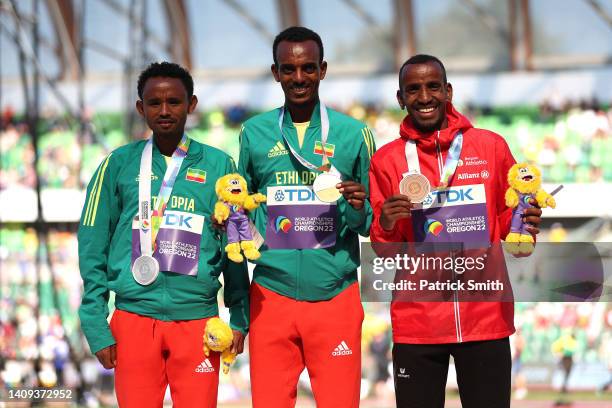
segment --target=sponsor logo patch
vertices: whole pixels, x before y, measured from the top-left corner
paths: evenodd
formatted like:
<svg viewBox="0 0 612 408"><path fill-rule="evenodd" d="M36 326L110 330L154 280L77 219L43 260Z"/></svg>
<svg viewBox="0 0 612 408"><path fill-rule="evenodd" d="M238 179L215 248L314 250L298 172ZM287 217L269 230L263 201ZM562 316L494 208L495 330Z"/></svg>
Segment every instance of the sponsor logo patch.
<svg viewBox="0 0 612 408"><path fill-rule="evenodd" d="M327 143L324 146L320 141L316 141L315 144L314 149L314 153L319 155L323 155L323 154L328 157L334 157L335 146L336 145Z"/></svg>
<svg viewBox="0 0 612 408"><path fill-rule="evenodd" d="M195 368L195 373L207 373L214 372L215 370L208 358L207 358Z"/></svg>
<svg viewBox="0 0 612 408"><path fill-rule="evenodd" d="M203 183L202 184L206 182L206 171L198 169L192 168L188 168L186 175L186 180L195 182L199 183Z"/></svg>
<svg viewBox="0 0 612 408"><path fill-rule="evenodd" d="M334 349L334 350L331 355L335 357L347 355L352 355L353 353L344 340Z"/></svg>
<svg viewBox="0 0 612 408"><path fill-rule="evenodd" d="M272 158L281 156L286 155L288 154L288 150L286 149L284 145L281 141L277 141L277 143L269 150L268 154L268 158Z"/></svg>

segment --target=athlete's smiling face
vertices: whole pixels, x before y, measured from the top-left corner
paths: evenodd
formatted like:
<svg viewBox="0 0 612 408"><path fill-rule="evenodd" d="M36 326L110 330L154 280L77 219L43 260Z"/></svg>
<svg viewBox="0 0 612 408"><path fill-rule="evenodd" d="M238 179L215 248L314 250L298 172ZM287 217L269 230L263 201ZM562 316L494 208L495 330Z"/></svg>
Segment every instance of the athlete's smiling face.
<svg viewBox="0 0 612 408"><path fill-rule="evenodd" d="M143 89L142 100L137 101L137 109L141 116L143 116L151 130L159 137L178 137L182 136L188 114L193 112L197 104L197 99L194 95L189 98L187 90L180 79L169 77L152 77L147 80Z"/></svg>
<svg viewBox="0 0 612 408"><path fill-rule="evenodd" d="M438 63L432 61L426 63L406 65L403 69L400 82L400 88L397 92L397 99L401 108L406 108L416 129L427 133L445 128L447 124L446 111L446 102L452 100L452 87L450 83L446 82L442 68Z"/></svg>
<svg viewBox="0 0 612 408"><path fill-rule="evenodd" d="M316 42L312 40L298 42L281 41L277 46L276 55L278 64L273 64L271 68L276 81L280 83L284 93L286 103L297 107L309 105L318 102L318 91L319 83L325 76L327 65L326 61L320 62L320 55L318 46Z"/></svg>

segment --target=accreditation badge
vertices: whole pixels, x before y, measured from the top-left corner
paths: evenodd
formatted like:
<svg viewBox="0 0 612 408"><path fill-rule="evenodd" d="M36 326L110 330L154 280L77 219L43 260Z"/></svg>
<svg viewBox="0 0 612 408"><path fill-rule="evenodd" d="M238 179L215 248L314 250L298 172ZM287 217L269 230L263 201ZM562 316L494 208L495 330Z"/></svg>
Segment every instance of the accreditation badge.
<svg viewBox="0 0 612 408"><path fill-rule="evenodd" d="M484 243L490 243L489 226L487 214L486 197L484 184L475 184L473 185L455 186L431 191L425 198L422 203L415 206L412 211L412 222L415 242L443 242L464 243L467 247L471 244L475 247L480 247Z"/></svg>
<svg viewBox="0 0 612 408"><path fill-rule="evenodd" d="M197 275L202 233L204 224L204 215L180 211L166 210L162 218L160 228L156 238L155 250L151 258L158 263L158 270L193 276ZM142 258L140 250L140 239L138 227L138 218L133 220L132 233L132 270L134 274L136 263Z"/></svg>
<svg viewBox="0 0 612 408"><path fill-rule="evenodd" d="M275 186L267 188L267 209L268 215L265 242L270 249L311 249L326 248L334 246L336 242L336 202L325 202L318 198L311 186L294 185L296 186Z"/></svg>

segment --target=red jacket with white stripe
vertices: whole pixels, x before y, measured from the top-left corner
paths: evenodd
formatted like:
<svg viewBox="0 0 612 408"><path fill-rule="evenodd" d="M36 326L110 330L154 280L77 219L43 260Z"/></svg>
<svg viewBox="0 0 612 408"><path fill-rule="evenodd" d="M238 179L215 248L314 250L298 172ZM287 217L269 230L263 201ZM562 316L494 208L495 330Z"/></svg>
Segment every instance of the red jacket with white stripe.
<svg viewBox="0 0 612 408"><path fill-rule="evenodd" d="M453 138L459 131L463 131L463 144L460 156L461 161L450 181L451 186L484 184L490 237L492 243L498 242L508 234L512 210L505 205L504 194L508 187L507 178L508 171L515 161L505 141L501 136L490 131L474 128L466 117L455 110L451 103L447 103L448 128L428 134L422 134L414 128L409 117L405 118L400 127L401 137L381 147L372 158L370 168L370 198L374 214L371 230L371 242L414 242L411 218L398 220L393 230L387 231L382 228L379 221L383 202L390 196L399 194L399 183L408 168L405 152L406 139L416 142L421 173L427 177L433 188L440 185L440 172L437 145L439 145L443 164ZM435 344L497 339L507 337L514 332L514 302L416 302L396 301L391 303L391 312L394 342L410 344Z"/></svg>

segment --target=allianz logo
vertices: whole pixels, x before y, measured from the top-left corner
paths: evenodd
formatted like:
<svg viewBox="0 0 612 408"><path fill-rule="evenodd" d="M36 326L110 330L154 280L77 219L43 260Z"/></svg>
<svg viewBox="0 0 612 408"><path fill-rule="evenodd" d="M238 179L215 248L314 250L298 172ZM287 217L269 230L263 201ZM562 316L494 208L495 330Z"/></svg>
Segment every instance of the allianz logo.
<svg viewBox="0 0 612 408"><path fill-rule="evenodd" d="M462 174L458 174L458 180L472 179L479 178L481 174L477 173L460 173Z"/></svg>
<svg viewBox="0 0 612 408"><path fill-rule="evenodd" d="M458 180L475 179L479 178L486 179L488 178L490 174L489 174L488 170L485 169L480 172L474 173L461 173L457 175Z"/></svg>

